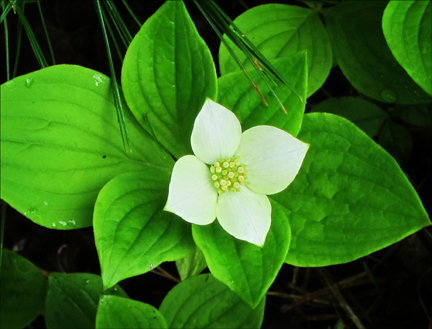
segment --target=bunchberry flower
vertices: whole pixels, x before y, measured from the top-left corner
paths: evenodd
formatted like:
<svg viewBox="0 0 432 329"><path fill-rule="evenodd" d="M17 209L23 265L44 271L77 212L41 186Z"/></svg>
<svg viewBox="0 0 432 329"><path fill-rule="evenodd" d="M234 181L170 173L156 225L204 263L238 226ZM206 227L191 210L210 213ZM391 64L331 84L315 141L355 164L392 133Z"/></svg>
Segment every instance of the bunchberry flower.
<svg viewBox="0 0 432 329"><path fill-rule="evenodd" d="M309 146L281 129L270 126L257 126L242 132L240 123L234 113L214 101L207 99L195 121L191 137L191 143L194 154L181 157L175 164L169 186L169 193L165 210L176 214L192 224L205 225L212 223L217 218L222 227L231 235L259 246L263 245L271 224L271 205L267 195L278 193L285 189L294 179L300 168Z"/></svg>

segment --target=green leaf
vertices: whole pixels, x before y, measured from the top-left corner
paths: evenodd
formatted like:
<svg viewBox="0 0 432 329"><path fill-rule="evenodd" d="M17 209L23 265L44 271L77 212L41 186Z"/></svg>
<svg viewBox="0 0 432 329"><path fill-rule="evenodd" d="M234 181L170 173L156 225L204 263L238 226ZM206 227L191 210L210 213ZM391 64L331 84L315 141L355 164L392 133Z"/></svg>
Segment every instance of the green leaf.
<svg viewBox="0 0 432 329"><path fill-rule="evenodd" d="M130 113L126 111L127 124L131 141L132 153L124 154L109 78L97 72L78 66L60 65L46 68L14 79L1 86L1 197L8 203L33 221L43 226L58 229L82 228L91 225L94 203L100 189L112 178L123 172L142 170L147 162L166 168L170 168L174 163L138 124Z"/></svg>
<svg viewBox="0 0 432 329"><path fill-rule="evenodd" d="M96 202L94 216L94 224L95 239L102 271L102 276L105 287L111 287L120 280L148 272L165 261L173 261L184 257L192 248L193 244L190 225L176 216L163 210L167 198L170 173L159 169L147 168L149 169L138 173L127 173L120 175L108 182L100 192Z"/></svg>
<svg viewBox="0 0 432 329"><path fill-rule="evenodd" d="M96 319L96 328L105 329L112 329L116 328L121 329L128 328L138 328L159 329L168 328L165 320L162 314L154 307L148 304L116 296L105 295L100 297Z"/></svg>
<svg viewBox="0 0 432 329"><path fill-rule="evenodd" d="M303 50L307 50L308 80L308 87L307 96L311 95L322 86L329 74L332 64L332 54L331 47L327 33L316 11L302 7L279 4L269 4L254 7L233 20L238 27L254 44L263 55L269 60L289 56ZM225 47L222 44L219 54L219 63L222 76L240 69ZM227 39L227 41L246 68L252 73L252 66L244 54Z"/></svg>
<svg viewBox="0 0 432 329"><path fill-rule="evenodd" d="M427 126L432 125L432 110L430 105L425 104L414 106L410 106L398 105L392 114L393 116L401 119L407 123L411 125L418 126Z"/></svg>
<svg viewBox="0 0 432 329"><path fill-rule="evenodd" d="M320 103L312 109L312 112L323 112L335 114L343 117L349 120L355 124L367 134L368 136L373 137L377 135L385 119L388 119L388 114L385 112L378 106L361 98L351 97L343 97L341 98L330 98Z"/></svg>
<svg viewBox="0 0 432 329"><path fill-rule="evenodd" d="M160 307L160 311L165 317L169 328L186 328L190 329L199 328L225 328L229 329L242 328L249 329L256 328L260 328L263 318L264 312L265 298L263 298L257 307L253 309L244 302L224 284L217 280L210 274L205 274L193 277L181 282L170 291L163 301Z"/></svg>
<svg viewBox="0 0 432 329"><path fill-rule="evenodd" d="M128 298L126 294L118 285L109 290L103 291L102 281L100 276L88 273L75 273L71 274L61 273L51 273L48 282L48 290L45 302L45 322L47 329L56 329L60 328L64 329L87 328L85 329L95 328L97 308L98 303L101 295L115 295Z"/></svg>
<svg viewBox="0 0 432 329"><path fill-rule="evenodd" d="M380 132L378 141L380 145L396 159L401 166L405 164L409 159L411 155L412 151L412 140L410 132L403 126L391 120L387 120L383 126Z"/></svg>
<svg viewBox="0 0 432 329"><path fill-rule="evenodd" d="M324 113L313 113L305 115L299 139L311 145L298 176L286 190L269 198L283 207L291 225L292 239L286 262L298 266L324 266L349 262L392 244L430 224L427 214L413 187L394 159L351 122L338 116Z"/></svg>
<svg viewBox="0 0 432 329"><path fill-rule="evenodd" d="M268 102L268 107L263 103L242 72L235 72L224 75L218 79L218 102L230 109L234 112L242 124L243 131L255 126L265 124L275 126L285 130L296 136L300 130L305 107L298 97L285 86L279 86L274 89L289 114L285 114L277 101L263 81L259 80L259 74L255 71L251 71L250 74L259 87L262 94ZM302 97L306 100L307 80L306 55L304 51L291 56L270 61L274 66L287 80Z"/></svg>
<svg viewBox="0 0 432 329"><path fill-rule="evenodd" d="M432 46L431 42L432 36L432 2L428 1L390 1L385 9L382 22L382 26L385 38L394 56L401 65L416 83L424 89L428 94L432 95Z"/></svg>
<svg viewBox="0 0 432 329"><path fill-rule="evenodd" d="M200 249L195 245L194 248L183 258L176 261L176 265L181 279L183 281L190 277L195 276L201 273L207 266L207 264L204 255Z"/></svg>
<svg viewBox="0 0 432 329"><path fill-rule="evenodd" d="M289 247L290 237L290 230L287 218L279 206L272 201L272 224L263 247L259 247L245 241L239 240L233 237L224 230L217 221L210 225L201 226L193 225L193 236L195 241L204 253L209 268L211 272L216 278L224 283L254 309L257 306L274 280L284 262Z"/></svg>
<svg viewBox="0 0 432 329"><path fill-rule="evenodd" d="M216 72L210 51L199 35L182 1L166 1L154 15L147 20L133 40L126 54L122 70L122 82L126 100L137 120L147 129L154 132L157 139L177 158L185 154L192 153L190 143L190 137L195 118L207 97L216 99ZM147 121L151 124L148 128Z"/></svg>
<svg viewBox="0 0 432 329"><path fill-rule="evenodd" d="M382 16L388 1L346 1L324 11L327 28L336 59L344 75L355 88L362 93L372 98L386 103L417 104L431 102L432 98L419 87L399 64L393 56L384 37L381 25Z"/></svg>
<svg viewBox="0 0 432 329"><path fill-rule="evenodd" d="M47 281L40 270L32 263L23 257L7 249L3 249L0 294L0 327L4 329L23 328L30 324L43 310L47 286Z"/></svg>

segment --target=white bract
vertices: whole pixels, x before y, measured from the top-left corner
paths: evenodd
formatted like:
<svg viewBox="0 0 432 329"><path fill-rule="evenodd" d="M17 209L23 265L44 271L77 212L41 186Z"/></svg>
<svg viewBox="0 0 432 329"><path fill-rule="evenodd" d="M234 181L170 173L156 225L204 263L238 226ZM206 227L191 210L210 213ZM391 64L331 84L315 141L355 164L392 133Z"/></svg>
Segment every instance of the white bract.
<svg viewBox="0 0 432 329"><path fill-rule="evenodd" d="M168 200L165 209L176 214L192 224L205 225L212 223L217 218L222 227L231 235L259 246L263 245L271 224L271 205L267 195L274 194L282 191L293 181L301 166L309 146L283 130L270 126L257 126L249 129L242 133L240 123L233 112L208 98L195 121L191 137L191 143L194 154L181 157L175 164L169 186Z"/></svg>

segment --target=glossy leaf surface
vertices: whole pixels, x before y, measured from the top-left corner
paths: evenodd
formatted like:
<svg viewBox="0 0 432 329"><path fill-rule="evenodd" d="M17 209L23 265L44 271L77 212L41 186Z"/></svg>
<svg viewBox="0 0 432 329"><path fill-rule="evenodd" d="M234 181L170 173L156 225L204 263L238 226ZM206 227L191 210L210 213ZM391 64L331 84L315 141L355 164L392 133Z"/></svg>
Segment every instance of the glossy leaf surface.
<svg viewBox="0 0 432 329"><path fill-rule="evenodd" d="M238 27L268 60L285 57L307 49L308 81L307 97L313 94L324 82L329 74L332 63L332 54L330 42L325 28L319 17L318 12L310 9L281 4L267 4L251 8L233 21ZM238 66L225 47L221 45L219 56L221 75L241 70ZM251 74L254 70L244 54L228 40L227 42Z"/></svg>
<svg viewBox="0 0 432 329"><path fill-rule="evenodd" d="M275 91L286 110L288 114L285 114L282 108L263 81L259 79L258 73L251 70L250 75L256 82L262 94L266 99L268 106L264 104L242 72L235 72L224 75L218 79L218 102L234 112L242 124L243 131L257 125L270 125L278 127L285 130L295 136L297 135L300 129L305 106L295 94L290 91L287 87L283 86L276 87ZM305 100L307 89L307 79L306 56L305 52L301 52L294 55L270 61L277 70Z"/></svg>
<svg viewBox="0 0 432 329"><path fill-rule="evenodd" d="M134 328L163 329L167 328L166 322L164 318L157 309L150 305L138 301L111 295L105 295L100 297L96 319L96 329L115 329Z"/></svg>
<svg viewBox="0 0 432 329"><path fill-rule="evenodd" d="M210 225L203 226L193 225L193 232L194 239L198 246L202 249L211 272L216 278L224 283L247 303L253 308L257 306L274 280L281 267L284 262L289 245L290 239L290 231L288 221L283 211L276 203L272 203L272 224L263 247L259 247L255 245L235 238L226 232L217 221Z"/></svg>
<svg viewBox="0 0 432 329"><path fill-rule="evenodd" d="M204 255L200 249L195 245L192 250L182 259L176 261L176 266L180 276L181 280L183 281L190 277L195 276L201 273L207 266L207 264Z"/></svg>
<svg viewBox="0 0 432 329"><path fill-rule="evenodd" d="M94 203L99 190L112 178L123 172L140 171L147 162L167 168L172 167L172 161L138 124L126 108L126 122L131 142L132 152L127 155L124 151L109 81L107 77L95 71L78 66L58 65L15 78L1 86L1 196L8 203L33 221L43 226L55 229L73 229L91 226Z"/></svg>
<svg viewBox="0 0 432 329"><path fill-rule="evenodd" d="M195 118L207 97L216 99L216 74L214 64L209 49L199 35L182 1L166 1L155 14L148 19L134 38L126 54L122 70L122 82L126 100L136 118L145 128L154 133L158 141L177 158L185 154L191 153L190 136Z"/></svg>
<svg viewBox="0 0 432 329"><path fill-rule="evenodd" d="M413 187L394 159L351 122L338 116L324 113L313 113L305 115L299 139L311 144L302 167L294 182L284 191L269 198L281 205L290 222L292 235L290 249L286 259L287 263L299 266L324 266L352 261L396 242L430 224L428 216Z"/></svg>
<svg viewBox="0 0 432 329"><path fill-rule="evenodd" d="M225 328L229 329L236 328L260 328L263 319L265 299L264 297L255 309L251 308L224 284L217 280L210 274L203 274L188 279L180 283L170 291L163 301L160 307L160 311L165 317L169 328L186 328L190 329L199 328Z"/></svg>
<svg viewBox="0 0 432 329"><path fill-rule="evenodd" d="M390 1L385 9L382 24L384 35L391 51L397 60L417 84L421 86L429 95L432 95L432 18L432 2L428 1Z"/></svg>
<svg viewBox="0 0 432 329"><path fill-rule="evenodd" d="M132 173L126 173L115 178L105 185L98 196L95 207L94 222L95 239L102 270L102 276L105 287L111 287L120 280L148 272L164 261L173 261L184 257L192 248L193 244L190 225L176 216L163 210L168 192L169 172L151 168L142 172Z"/></svg>
<svg viewBox="0 0 432 329"><path fill-rule="evenodd" d="M387 103L416 104L431 102L432 98L423 91L412 79L394 57L387 44L382 31L382 16L388 1L347 1L324 11L327 28L337 62L344 75L357 90L371 98Z"/></svg>

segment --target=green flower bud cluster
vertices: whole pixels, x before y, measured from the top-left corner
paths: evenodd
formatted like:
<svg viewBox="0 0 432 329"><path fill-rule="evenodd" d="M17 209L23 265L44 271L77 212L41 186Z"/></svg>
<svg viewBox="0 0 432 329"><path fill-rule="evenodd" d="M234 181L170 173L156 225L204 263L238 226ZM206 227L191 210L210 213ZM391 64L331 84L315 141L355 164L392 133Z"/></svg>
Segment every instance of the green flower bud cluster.
<svg viewBox="0 0 432 329"><path fill-rule="evenodd" d="M217 191L219 195L220 195L228 191L233 192L240 192L240 186L245 184L247 177L246 173L247 173L245 165L240 163L239 157L235 157L233 158L223 158L216 162L210 168L211 178L214 183L213 184Z"/></svg>

